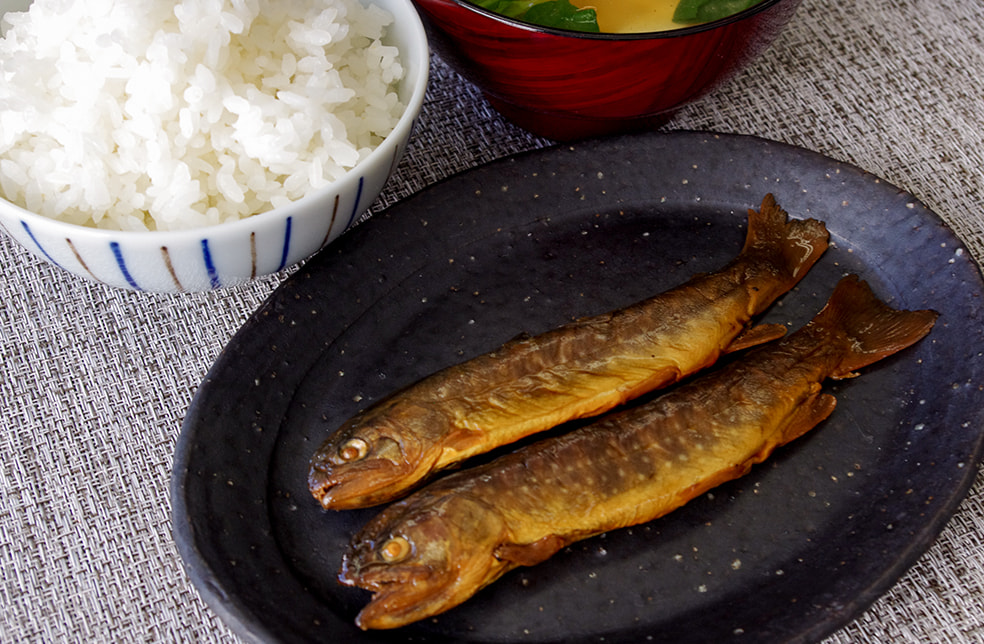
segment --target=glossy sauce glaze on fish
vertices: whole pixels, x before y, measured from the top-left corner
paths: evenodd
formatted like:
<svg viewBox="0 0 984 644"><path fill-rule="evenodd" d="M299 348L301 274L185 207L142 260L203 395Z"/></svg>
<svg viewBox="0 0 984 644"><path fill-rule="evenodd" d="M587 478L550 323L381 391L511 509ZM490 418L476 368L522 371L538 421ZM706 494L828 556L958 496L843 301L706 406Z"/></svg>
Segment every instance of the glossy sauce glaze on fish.
<svg viewBox="0 0 984 644"><path fill-rule="evenodd" d="M352 509L399 499L434 473L474 456L571 420L597 415L642 394L667 385L714 363L722 353L773 339L786 332L780 324L748 329L751 320L797 283L827 248L828 232L818 220L791 220L768 194L759 211L749 210L746 240L741 253L720 271L695 277L680 286L624 309L574 322L537 336L513 340L492 352L438 372L390 396L345 422L313 455L309 476L309 490L325 509Z"/></svg>
<svg viewBox="0 0 984 644"><path fill-rule="evenodd" d="M855 371L915 343L930 331L937 317L933 311L895 311L875 298L868 286L853 276L841 280L823 311L801 330L647 403L609 416L565 435L545 439L477 467L448 475L385 509L355 536L343 560L339 581L375 592L356 622L363 628L393 628L440 613L460 603L514 567L539 563L570 543L596 534L656 519L721 483L741 476L784 444L812 429L835 409L836 399L820 389L824 379L853 377Z"/></svg>

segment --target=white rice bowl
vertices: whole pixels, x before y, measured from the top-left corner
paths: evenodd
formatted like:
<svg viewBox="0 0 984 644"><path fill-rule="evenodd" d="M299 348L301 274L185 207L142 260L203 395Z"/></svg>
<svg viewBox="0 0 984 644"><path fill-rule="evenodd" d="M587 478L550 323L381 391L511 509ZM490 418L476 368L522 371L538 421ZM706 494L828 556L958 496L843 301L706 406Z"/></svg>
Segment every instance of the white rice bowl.
<svg viewBox="0 0 984 644"><path fill-rule="evenodd" d="M379 40L394 17L374 4L365 8L356 0L181 0L118 1L114 0L35 0L26 14L9 14L0 50L0 195L33 212L77 224L120 230L174 230L232 221L287 204L335 180L369 154L392 130L405 108L394 89L404 74L397 49Z"/></svg>
<svg viewBox="0 0 984 644"><path fill-rule="evenodd" d="M123 288L162 291L199 290L238 283L300 261L337 236L374 200L405 149L426 88L428 55L423 27L408 0L165 0L0 0L0 229L37 255L77 274ZM158 251L166 257L150 266L139 254ZM110 256L88 254L99 246L111 249Z"/></svg>

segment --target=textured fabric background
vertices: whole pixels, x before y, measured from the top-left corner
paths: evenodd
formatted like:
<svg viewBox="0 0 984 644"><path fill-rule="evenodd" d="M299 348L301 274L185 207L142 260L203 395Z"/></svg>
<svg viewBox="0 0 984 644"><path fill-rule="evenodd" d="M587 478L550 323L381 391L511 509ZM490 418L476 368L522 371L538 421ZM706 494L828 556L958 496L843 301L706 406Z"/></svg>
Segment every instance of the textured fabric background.
<svg viewBox="0 0 984 644"><path fill-rule="evenodd" d="M0 641L91 642L183 641L235 642L235 636L201 601L184 573L171 537L168 489L172 456L182 417L206 370L238 327L288 273L210 294L170 296L127 293L84 282L43 263L4 238L0 240L0 260L4 268L0 314L0 571ZM752 134L808 148L861 167L917 195L961 236L978 262L984 260L984 4L977 0L859 0L848 2L805 0L791 26L765 56L730 84L678 114L664 129L695 129ZM827 642L984 642L984 477L979 480L935 545L884 597ZM498 118L475 91L435 58L429 93L411 149L375 209L381 208L451 174L510 153L547 145Z"/></svg>

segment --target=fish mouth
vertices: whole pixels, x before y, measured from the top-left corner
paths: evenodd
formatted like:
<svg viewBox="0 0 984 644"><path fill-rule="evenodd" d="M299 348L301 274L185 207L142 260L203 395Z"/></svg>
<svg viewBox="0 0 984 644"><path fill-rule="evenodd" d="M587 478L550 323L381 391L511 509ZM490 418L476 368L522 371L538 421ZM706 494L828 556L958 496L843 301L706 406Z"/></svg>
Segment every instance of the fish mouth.
<svg viewBox="0 0 984 644"><path fill-rule="evenodd" d="M365 508L394 499L394 484L399 484L398 489L408 483L411 472L409 467L384 459L370 459L357 463L338 465L322 463L312 463L308 477L308 486L311 493L325 510L345 510Z"/></svg>
<svg viewBox="0 0 984 644"><path fill-rule="evenodd" d="M432 606L426 601L426 597L418 597L419 593L410 594L402 591L402 587L395 586L390 590L377 592L372 599L358 614L355 619L356 625L363 630L377 630L394 629L430 616L443 612L453 606L444 606L439 603Z"/></svg>
<svg viewBox="0 0 984 644"><path fill-rule="evenodd" d="M338 578L341 583L372 591L372 597L355 618L356 625L363 630L382 630L396 628L445 611L458 603L449 599L448 588L453 585L453 580L439 576L435 576L429 568L420 565L402 567L398 570L390 569L374 570L370 567L357 573L343 569Z"/></svg>
<svg viewBox="0 0 984 644"><path fill-rule="evenodd" d="M401 584L419 588L423 584L437 578L432 569L428 566L420 564L405 564L401 565L385 564L363 564L358 557L343 556L341 568L338 575L338 581L344 585L387 594L392 594Z"/></svg>
<svg viewBox="0 0 984 644"><path fill-rule="evenodd" d="M317 453L311 462L308 479L309 491L326 510L349 510L369 507L399 499L420 485L431 471L439 454L438 450L421 450L417 444L411 451L409 443L400 445L394 441L380 442L379 444L393 445L388 456L374 456L351 462L339 462L324 457Z"/></svg>

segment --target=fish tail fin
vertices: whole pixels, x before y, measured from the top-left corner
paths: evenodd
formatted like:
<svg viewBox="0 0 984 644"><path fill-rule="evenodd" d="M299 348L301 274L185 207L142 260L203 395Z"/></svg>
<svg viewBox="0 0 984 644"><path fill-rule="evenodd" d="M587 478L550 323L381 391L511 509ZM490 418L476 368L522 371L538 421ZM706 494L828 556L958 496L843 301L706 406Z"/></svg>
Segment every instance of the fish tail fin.
<svg viewBox="0 0 984 644"><path fill-rule="evenodd" d="M889 356L917 342L930 332L938 316L937 312L930 310L911 311L894 309L878 299L868 284L854 275L849 275L839 282L825 306L809 325L823 336L840 336L846 338L847 349L829 377L836 378L846 378L854 376L856 370Z"/></svg>
<svg viewBox="0 0 984 644"><path fill-rule="evenodd" d="M789 219L788 214L776 202L772 193L765 195L759 210L748 209L748 228L742 255L746 256L753 255L763 258L777 270L782 289L787 290L799 281L816 262L828 247L829 234L823 222L813 219Z"/></svg>

